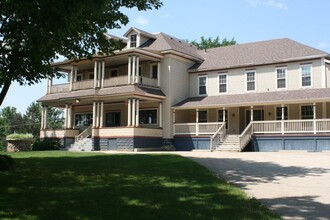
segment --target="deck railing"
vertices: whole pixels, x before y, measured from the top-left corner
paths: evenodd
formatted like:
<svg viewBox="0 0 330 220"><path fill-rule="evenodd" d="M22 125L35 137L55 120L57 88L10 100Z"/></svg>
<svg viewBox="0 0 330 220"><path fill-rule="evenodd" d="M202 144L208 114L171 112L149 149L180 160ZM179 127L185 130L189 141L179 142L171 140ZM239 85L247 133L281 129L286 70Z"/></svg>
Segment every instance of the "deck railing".
<svg viewBox="0 0 330 220"><path fill-rule="evenodd" d="M178 123L173 126L174 135L197 135L195 136L202 135L212 135L220 128L223 123L221 122L212 122L210 123Z"/></svg>

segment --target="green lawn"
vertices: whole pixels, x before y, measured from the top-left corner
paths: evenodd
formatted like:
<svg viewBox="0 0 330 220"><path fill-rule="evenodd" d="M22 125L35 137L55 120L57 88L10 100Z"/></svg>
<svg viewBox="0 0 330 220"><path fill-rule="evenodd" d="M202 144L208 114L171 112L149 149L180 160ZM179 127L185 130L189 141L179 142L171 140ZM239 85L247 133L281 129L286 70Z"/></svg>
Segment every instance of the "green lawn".
<svg viewBox="0 0 330 220"><path fill-rule="evenodd" d="M109 155L93 153L47 152L11 153L16 160L15 169L8 172L0 173L0 219L151 219L276 219L280 219L254 199L250 199L239 189L220 180L205 168L190 160L177 155L133 155L125 154Z"/></svg>

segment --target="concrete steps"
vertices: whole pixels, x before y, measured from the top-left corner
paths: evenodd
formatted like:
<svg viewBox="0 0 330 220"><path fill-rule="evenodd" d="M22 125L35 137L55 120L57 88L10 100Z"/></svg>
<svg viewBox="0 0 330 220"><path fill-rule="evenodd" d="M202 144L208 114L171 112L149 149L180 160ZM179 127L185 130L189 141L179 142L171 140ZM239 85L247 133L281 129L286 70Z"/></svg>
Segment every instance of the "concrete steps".
<svg viewBox="0 0 330 220"><path fill-rule="evenodd" d="M69 147L68 151L91 151L95 150L93 148L93 140L90 138L86 138L82 139L76 142Z"/></svg>

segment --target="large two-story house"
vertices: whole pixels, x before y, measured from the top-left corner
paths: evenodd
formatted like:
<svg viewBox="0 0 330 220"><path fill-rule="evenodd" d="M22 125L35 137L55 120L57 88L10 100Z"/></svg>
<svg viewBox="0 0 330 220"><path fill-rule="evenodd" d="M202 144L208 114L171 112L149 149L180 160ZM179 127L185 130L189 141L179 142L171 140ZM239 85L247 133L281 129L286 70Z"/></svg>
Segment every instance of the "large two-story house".
<svg viewBox="0 0 330 220"><path fill-rule="evenodd" d="M136 28L131 28L124 34L127 47L108 56L94 56L92 60L84 59L77 61L69 60L52 64L68 74L68 83L55 85L50 78L47 87L47 94L38 100L43 107L41 134L42 139L53 138L60 139L65 147L84 150L132 150L159 149L164 146L173 145L178 150L208 149L213 150L231 150L242 151L250 142L253 150L258 151L299 150L319 151L330 149L330 57L328 53L312 48L289 39L280 39L201 50L186 42L163 33L151 34ZM47 127L47 107L63 108L65 112L65 128L53 131ZM109 38L120 39L109 34Z"/></svg>

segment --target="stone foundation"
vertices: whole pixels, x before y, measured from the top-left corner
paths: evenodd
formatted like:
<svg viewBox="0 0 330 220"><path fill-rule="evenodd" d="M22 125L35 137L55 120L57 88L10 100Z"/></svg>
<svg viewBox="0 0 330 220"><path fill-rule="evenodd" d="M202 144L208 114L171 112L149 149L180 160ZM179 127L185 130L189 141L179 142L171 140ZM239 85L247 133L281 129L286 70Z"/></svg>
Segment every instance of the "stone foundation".
<svg viewBox="0 0 330 220"><path fill-rule="evenodd" d="M33 142L33 140L7 140L7 152L12 152L27 151L31 151L31 146Z"/></svg>

